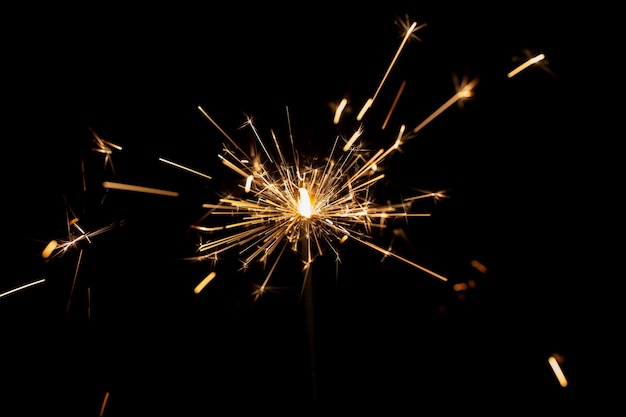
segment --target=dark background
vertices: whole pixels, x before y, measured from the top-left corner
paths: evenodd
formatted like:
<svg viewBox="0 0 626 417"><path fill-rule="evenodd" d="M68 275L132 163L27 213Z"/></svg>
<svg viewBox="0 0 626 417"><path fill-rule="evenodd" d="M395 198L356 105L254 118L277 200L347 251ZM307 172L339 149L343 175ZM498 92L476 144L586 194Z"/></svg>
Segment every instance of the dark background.
<svg viewBox="0 0 626 417"><path fill-rule="evenodd" d="M142 10L116 8L97 3L85 8L14 11L7 19L20 22L5 40L7 108L5 134L5 267L0 293L44 277L45 283L0 298L5 389L0 403L12 410L7 416L42 412L97 416L107 391L110 395L103 415L206 415L231 410L290 410L291 416L381 410L388 414L409 413L549 411L611 408L620 387L613 382L618 334L615 274L608 266L617 250L604 237L613 234L605 188L616 165L593 118L601 104L595 97L597 81L581 62L581 21L573 11L531 3L507 6L481 6L389 2L336 10L334 4L197 6L187 8L167 4ZM253 302L250 284L264 280L259 264L242 273L235 254L226 254L217 266L218 276L199 296L192 291L213 265L181 261L195 250L196 236L187 228L203 214L201 204L232 188L235 176L223 170L217 157L224 139L196 108L201 105L229 134L247 144L248 136L239 128L249 113L265 136L274 128L287 140L285 106L289 106L296 144L324 155L335 136L331 105L348 95L356 112L378 85L403 37L394 21L406 18L426 25L403 52L369 116L382 120L402 80L408 85L389 125L415 127L454 94L453 74L480 79L472 99L441 114L390 159L384 191L420 189L447 190L449 198L423 207L432 217L412 219L407 229L412 245L396 245L397 252L449 278L446 283L354 243L343 246L337 275L332 253L314 262L312 297L299 298L302 275L298 260L288 254L270 283L282 289ZM89 232L118 221L124 223L61 257L44 261L40 253L50 240L67 238L67 206ZM179 198L102 189L103 179L180 192ZM113 154L113 169L94 151L91 130L124 149ZM560 388L546 360L559 353L570 386ZM510 79L505 75L525 59L542 52L548 59ZM157 161L162 156L214 176L208 181ZM388 147L395 135L372 124L370 139ZM453 284L471 282L476 287L457 292ZM470 265L474 259L489 268L483 274ZM390 234L376 241L385 248Z"/></svg>

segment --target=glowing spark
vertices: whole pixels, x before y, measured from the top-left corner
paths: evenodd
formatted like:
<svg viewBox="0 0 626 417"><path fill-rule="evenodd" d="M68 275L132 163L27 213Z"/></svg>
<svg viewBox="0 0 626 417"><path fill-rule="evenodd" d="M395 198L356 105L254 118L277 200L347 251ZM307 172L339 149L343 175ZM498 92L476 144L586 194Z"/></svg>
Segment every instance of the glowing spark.
<svg viewBox="0 0 626 417"><path fill-rule="evenodd" d="M455 103L461 100L472 96L472 90L478 82L478 79L475 79L470 82L463 85L458 89L456 94L447 101L428 117L421 123L413 129L412 133L414 134L418 132L447 109Z"/></svg>
<svg viewBox="0 0 626 417"><path fill-rule="evenodd" d="M365 114L369 109L372 105L374 100L373 98L369 98L364 105L360 111L357 116L357 121L358 121L362 120Z"/></svg>
<svg viewBox="0 0 626 417"><path fill-rule="evenodd" d="M55 240L51 240L42 252L42 257L47 259L52 253L56 248L58 246L58 242Z"/></svg>
<svg viewBox="0 0 626 417"><path fill-rule="evenodd" d="M250 192L252 183L254 177L251 175L249 175L246 180L245 187L245 191L246 193Z"/></svg>
<svg viewBox="0 0 626 417"><path fill-rule="evenodd" d="M101 417L103 416L105 409L109 397L109 393L108 390L105 394L101 407L99 415Z"/></svg>
<svg viewBox="0 0 626 417"><path fill-rule="evenodd" d="M343 148L343 152L347 152L357 139L361 136L363 132L362 128L360 128L356 131L355 131L351 137L346 143Z"/></svg>
<svg viewBox="0 0 626 417"><path fill-rule="evenodd" d="M373 96L369 98L357 117L357 121L361 121L366 112L373 104L375 100L379 94L386 80L407 42L414 32L426 25L417 26L417 22L414 22L406 31L405 35L393 58L377 88Z"/></svg>
<svg viewBox="0 0 626 417"><path fill-rule="evenodd" d="M199 294L217 274L214 272L212 272L206 276L194 289L194 294Z"/></svg>
<svg viewBox="0 0 626 417"><path fill-rule="evenodd" d="M402 93L406 85L406 81L403 81L398 91L390 109L384 121L382 127L383 131L386 127L392 114L396 107Z"/></svg>
<svg viewBox="0 0 626 417"><path fill-rule="evenodd" d="M299 189L300 197L298 205L298 210L301 215L307 219L311 218L312 210L310 198L307 189L303 187Z"/></svg>
<svg viewBox="0 0 626 417"><path fill-rule="evenodd" d="M530 58L508 73L506 77L511 78L532 65L537 63L542 60L546 58L544 54L540 54Z"/></svg>
<svg viewBox="0 0 626 417"><path fill-rule="evenodd" d="M7 291L3 293L0 293L0 298L4 297L11 294L22 290L42 283L45 282L45 278L40 279L23 285Z"/></svg>
<svg viewBox="0 0 626 417"><path fill-rule="evenodd" d="M83 250L81 250L79 254L79 256L76 267L72 284L70 291L70 295L69 295L67 304L66 309L66 315L69 311L69 310L74 291L78 273L82 258Z"/></svg>
<svg viewBox="0 0 626 417"><path fill-rule="evenodd" d="M93 140L96 144L98 148L93 148L93 151L104 154L105 156L104 162L104 166L110 165L113 172L114 172L114 169L111 157L112 152L112 148L116 150L121 151L122 147L118 145L105 140L98 136L94 130L90 128L90 130L93 136Z"/></svg>
<svg viewBox="0 0 626 417"><path fill-rule="evenodd" d="M169 164L176 167L187 171L203 177L209 179L212 177L208 175L203 173L189 168L169 160L159 157L159 161Z"/></svg>
<svg viewBox="0 0 626 417"><path fill-rule="evenodd" d="M384 249L369 242L361 240L362 239L354 238L359 242L375 250L380 252L386 256L390 256L402 261L435 277L443 281L448 281L447 278L435 272L413 262L409 260L394 253Z"/></svg>
<svg viewBox="0 0 626 417"><path fill-rule="evenodd" d="M178 192L164 190L153 188L141 186L120 183L107 181L103 181L103 187L107 189L113 189L130 191L154 194L175 197L179 196Z"/></svg>
<svg viewBox="0 0 626 417"><path fill-rule="evenodd" d="M348 103L348 100L345 98L343 98L339 105L337 107L335 111L335 113L333 121L334 124L338 124L341 118L341 116L344 110Z"/></svg>
<svg viewBox="0 0 626 417"><path fill-rule="evenodd" d="M487 267L480 262L476 260L472 260L471 263L472 266L479 271L484 274L486 274L488 270Z"/></svg>
<svg viewBox="0 0 626 417"><path fill-rule="evenodd" d="M553 355L548 358L548 362L552 369L561 387L565 387L569 384L560 366L560 362L562 362L562 359L560 355Z"/></svg>

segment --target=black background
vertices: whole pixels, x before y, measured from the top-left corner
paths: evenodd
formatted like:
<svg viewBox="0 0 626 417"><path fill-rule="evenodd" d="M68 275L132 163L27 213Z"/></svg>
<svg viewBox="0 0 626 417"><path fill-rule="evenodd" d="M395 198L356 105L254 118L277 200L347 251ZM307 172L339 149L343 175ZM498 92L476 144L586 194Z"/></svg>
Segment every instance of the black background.
<svg viewBox="0 0 626 417"><path fill-rule="evenodd" d="M42 412L95 416L109 392L104 415L204 415L242 410L290 411L293 416L382 409L388 414L527 411L611 406L616 390L610 370L619 353L613 345L618 304L606 300L616 293L606 237L610 207L601 196L613 166L593 118L600 103L591 98L596 89L579 61L582 44L571 38L582 29L572 11L529 3L512 6L481 6L389 2L336 10L334 4L183 6L164 5L145 9L124 9L96 3L86 8L24 10L6 18L20 22L6 39L8 108L5 141L6 268L0 286L3 292L45 276L45 283L0 298L5 368L1 403L18 416ZM314 262L312 307L299 297L302 278L299 261L287 254L271 282L282 289L253 302L250 283L261 283L264 277L259 264L242 273L235 254L225 255L217 266L218 277L198 296L192 290L213 265L180 261L194 252L196 236L187 228L203 214L201 204L232 188L238 178L223 169L217 157L224 139L196 108L200 105L233 137L249 140L241 125L252 114L264 136L273 128L287 141L285 106L289 107L296 145L325 155L335 134L331 105L347 95L355 112L376 89L403 37L394 22L405 17L426 25L405 48L372 110L372 120L382 120L402 80L408 84L389 125L414 127L455 94L453 74L480 79L472 99L441 114L389 161L384 192L412 189L447 190L450 198L422 207L433 216L410 220L410 244L395 248L410 259L449 278L445 283L354 243L343 246L337 274L332 253ZM40 255L48 241L67 237L66 207L71 207L82 228L91 231L118 221L124 224L96 237L76 250L46 262ZM103 179L180 192L178 198L102 189ZM93 148L91 131L124 148L113 153L113 170ZM561 355L570 386L560 388L546 360L553 354ZM505 75L531 55L546 53L547 59L510 79ZM161 163L162 156L214 176L210 181ZM372 126L369 140L392 144L393 133ZM453 284L475 282L475 288L456 292ZM483 274L470 265L476 259L489 269ZM389 234L377 242L385 248Z"/></svg>

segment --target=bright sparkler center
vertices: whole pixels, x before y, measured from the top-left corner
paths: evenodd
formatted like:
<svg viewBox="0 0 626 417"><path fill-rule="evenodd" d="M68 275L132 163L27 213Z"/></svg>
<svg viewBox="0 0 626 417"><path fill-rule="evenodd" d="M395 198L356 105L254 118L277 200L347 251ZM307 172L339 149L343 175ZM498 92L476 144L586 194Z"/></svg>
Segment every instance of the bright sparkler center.
<svg viewBox="0 0 626 417"><path fill-rule="evenodd" d="M308 219L312 216L312 208L309 194L306 188L302 187L299 188L300 198L298 204L298 210L300 214L304 217Z"/></svg>

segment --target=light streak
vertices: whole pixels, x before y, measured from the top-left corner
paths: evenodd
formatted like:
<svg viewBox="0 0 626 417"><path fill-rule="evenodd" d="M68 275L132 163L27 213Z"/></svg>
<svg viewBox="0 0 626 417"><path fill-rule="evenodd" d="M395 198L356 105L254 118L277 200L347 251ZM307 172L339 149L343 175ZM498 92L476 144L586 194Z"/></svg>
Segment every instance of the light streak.
<svg viewBox="0 0 626 417"><path fill-rule="evenodd" d="M159 158L159 161L169 164L176 167L190 172L203 177L207 179L211 179L212 177L199 171L191 169L178 163L173 162L168 160L164 158Z"/></svg>
<svg viewBox="0 0 626 417"><path fill-rule="evenodd" d="M216 275L215 271L211 272L194 288L194 292L195 294L199 294L209 283Z"/></svg>
<svg viewBox="0 0 626 417"><path fill-rule="evenodd" d="M82 248L79 253L78 260L76 266L72 283L68 300L66 307L66 314L69 312L71 301L73 297L73 293L75 288L76 283L79 270L81 263L83 252Z"/></svg>
<svg viewBox="0 0 626 417"><path fill-rule="evenodd" d="M568 385L568 381L563 372L559 363L563 361L562 356L554 354L556 355L552 355L548 358L548 362L558 381L561 387L565 387Z"/></svg>
<svg viewBox="0 0 626 417"><path fill-rule="evenodd" d="M179 193L177 192L165 190L142 186L120 183L108 181L103 181L103 187L107 189L113 189L129 191L145 193L175 197L179 197ZM189 169L189 171L196 172L196 171Z"/></svg>
<svg viewBox="0 0 626 417"><path fill-rule="evenodd" d="M339 105L337 107L335 111L335 115L333 121L334 124L338 124L340 122L341 116L344 110L348 103L348 102L347 98L343 98Z"/></svg>
<svg viewBox="0 0 626 417"><path fill-rule="evenodd" d="M119 151L123 150L121 146L108 141L103 139L91 128L89 128L93 136L93 141L98 147L91 149L95 152L101 153L105 155L104 162L105 169L107 165L110 165L113 172L115 172L111 156L113 152L113 149Z"/></svg>
<svg viewBox="0 0 626 417"><path fill-rule="evenodd" d="M59 243L55 240L51 240L42 252L42 257L46 259L50 257L50 256L57 247Z"/></svg>
<svg viewBox="0 0 626 417"><path fill-rule="evenodd" d="M384 121L382 126L382 130L384 130L385 129L394 110L397 105L406 85L406 81L404 80L401 85L398 91L390 109Z"/></svg>
<svg viewBox="0 0 626 417"><path fill-rule="evenodd" d="M105 408L110 394L109 394L108 390L105 394L101 407L99 415L101 417L104 415Z"/></svg>
<svg viewBox="0 0 626 417"><path fill-rule="evenodd" d="M0 293L0 298L4 297L11 294L25 289L42 283L45 282L45 278L41 278L41 279L34 281L28 283L15 288L4 292L5 293Z"/></svg>
<svg viewBox="0 0 626 417"><path fill-rule="evenodd" d="M412 36L414 32L425 26L424 24L419 26L418 27L417 22L413 22L406 31L402 41L395 54L385 73L380 82L375 92L371 98L369 98L359 113L357 117L357 121L362 120L365 114L372 106L375 100L378 96L381 90L389 75L396 63L399 57L407 42Z"/></svg>
<svg viewBox="0 0 626 417"><path fill-rule="evenodd" d="M471 81L460 86L457 90L456 94L449 99L421 123L413 129L412 133L414 134L418 132L423 128L446 110L451 106L459 101L472 96L472 90L476 85L479 79L475 79Z"/></svg>
<svg viewBox="0 0 626 417"><path fill-rule="evenodd" d="M535 56L530 58L508 73L506 77L511 78L532 65L537 63L542 60L546 58L544 54L539 54Z"/></svg>

